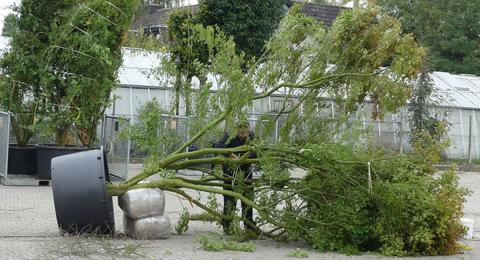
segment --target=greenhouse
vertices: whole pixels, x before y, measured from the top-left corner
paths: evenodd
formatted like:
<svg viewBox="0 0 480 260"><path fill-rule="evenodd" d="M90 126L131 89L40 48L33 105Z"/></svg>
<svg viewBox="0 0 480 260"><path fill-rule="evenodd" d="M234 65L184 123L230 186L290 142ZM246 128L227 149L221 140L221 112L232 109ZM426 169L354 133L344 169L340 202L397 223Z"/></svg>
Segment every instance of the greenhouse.
<svg viewBox="0 0 480 260"><path fill-rule="evenodd" d="M444 72L433 72L431 75L434 85L437 106L432 109L432 115L448 121L448 137L453 141L444 153L444 158L455 159L480 159L480 77L462 74L458 75ZM156 70L160 65L161 59L160 54L132 48L124 48L123 64L118 73L119 87L111 94L115 97L113 105L106 110L107 115L123 117L130 119L134 122L139 108L147 102L156 99L166 111L170 108L174 99L174 92L172 88L173 81L158 76ZM365 129L371 129L375 136L377 143L387 146L398 151L409 151L408 130L408 112L406 108L401 109L398 113L385 115L383 120L375 120L371 119L368 112L372 110L371 104L367 103L359 114ZM254 124L258 114L277 112L284 103L284 97L280 92L261 100L255 100L250 119ZM335 102L324 96L325 108L320 114L325 117L335 117ZM8 38L0 36L0 50L5 51L8 45ZM185 103L180 99L180 115L185 114Z"/></svg>
<svg viewBox="0 0 480 260"><path fill-rule="evenodd" d="M474 159L480 159L480 78L472 75L456 75L444 72L434 72L430 75L434 84L437 107L432 108L432 114L441 119L446 119L449 124L448 134L453 144L445 150L444 157L452 159L469 159L469 155ZM138 49L124 48L124 56L123 65L119 71L119 86L114 92L115 100L113 106L107 109L106 114L134 119L138 115L137 110L146 102L156 99L164 109L168 110L173 102L174 94L171 81L158 77L155 71L160 64L160 58L158 53L146 52ZM383 120L371 120L368 112L372 110L372 105L367 103L364 107L360 119L365 127L372 130L378 143L399 151L409 151L407 109L403 108L397 114L386 114ZM261 113L276 113L283 105L284 97L280 92L268 98L254 101L250 119L253 123ZM325 96L325 109L320 114L326 117L335 117L335 103ZM180 115L185 113L185 104L181 100L180 105Z"/></svg>

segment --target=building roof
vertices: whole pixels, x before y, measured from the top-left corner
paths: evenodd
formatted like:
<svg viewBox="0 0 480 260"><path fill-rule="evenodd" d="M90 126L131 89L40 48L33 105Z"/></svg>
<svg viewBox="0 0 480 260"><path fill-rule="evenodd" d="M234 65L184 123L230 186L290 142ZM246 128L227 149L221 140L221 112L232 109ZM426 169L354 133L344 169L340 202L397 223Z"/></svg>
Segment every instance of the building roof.
<svg viewBox="0 0 480 260"><path fill-rule="evenodd" d="M459 74L452 74L445 72L434 72L430 74L434 84L435 92L440 105L460 108L479 109L480 107L480 77L473 75Z"/></svg>
<svg viewBox="0 0 480 260"><path fill-rule="evenodd" d="M475 75L455 74L444 72L432 72L430 76L434 85L435 93L438 105L446 107L473 109L480 109L480 77ZM151 52L147 52L143 50L128 48L124 48L123 53L123 64L119 71L118 76L120 85L125 86L129 86L151 88L167 88L171 87L171 81L164 78L159 78L155 71L160 66L161 54ZM209 75L209 82L215 83L213 76ZM216 90L218 86L214 83L211 90Z"/></svg>
<svg viewBox="0 0 480 260"><path fill-rule="evenodd" d="M148 13L139 17L134 21L133 25L133 29L138 29L138 27L163 27L167 26L170 15L173 11L180 9L189 9L196 13L199 9L199 5L192 5L190 6L178 7L162 9L150 9Z"/></svg>
<svg viewBox="0 0 480 260"><path fill-rule="evenodd" d="M170 15L173 11L182 8L186 8L190 9L194 12L198 12L199 8L198 4L189 6L173 8L161 9L157 8L151 9L150 7L148 14L140 17L136 20L133 27L136 29L135 27L162 27L167 26ZM302 11L305 15L313 17L327 26L331 26L340 12L348 8L337 6L326 5L311 3L303 3ZM294 4L298 2L294 1L288 1L287 6L290 8Z"/></svg>
<svg viewBox="0 0 480 260"><path fill-rule="evenodd" d="M329 27L332 26L333 23L338 15L344 10L349 9L343 7L337 6L325 5L310 3L305 3L303 7L302 8L302 12L306 15L314 18L318 21Z"/></svg>

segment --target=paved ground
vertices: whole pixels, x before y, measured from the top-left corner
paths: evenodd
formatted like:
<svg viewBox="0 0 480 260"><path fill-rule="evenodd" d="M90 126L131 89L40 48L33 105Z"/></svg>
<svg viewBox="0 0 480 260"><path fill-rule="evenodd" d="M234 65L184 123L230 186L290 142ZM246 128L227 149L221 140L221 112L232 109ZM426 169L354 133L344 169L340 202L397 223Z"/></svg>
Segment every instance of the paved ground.
<svg viewBox="0 0 480 260"><path fill-rule="evenodd" d="M310 259L381 259L386 257L372 254L366 254L358 256L348 256L331 253L318 253L301 244L291 244L281 243L265 240L255 242L257 248L253 253L239 252L209 252L202 250L196 240L199 235L222 231L216 225L206 223L194 222L186 233L182 235L172 235L169 239L152 241L136 241L121 236L114 239L109 238L63 237L59 235L56 223L51 187L13 187L0 185L0 259L76 259L80 258L105 259L139 258L152 259L247 259L251 258L260 259L295 259L287 256L289 252L297 248L302 248L308 252ZM475 220L476 239L464 242L474 249L461 255L445 257L438 257L434 259L480 259L480 243L478 239L480 235L480 173L459 173L461 177L461 185L472 190L473 194L468 199L465 209L465 216ZM166 211L174 225L183 206L192 207L172 194L167 194ZM117 225L117 231L122 232L122 213L115 200L115 217ZM131 166L131 173L140 171L138 166Z"/></svg>

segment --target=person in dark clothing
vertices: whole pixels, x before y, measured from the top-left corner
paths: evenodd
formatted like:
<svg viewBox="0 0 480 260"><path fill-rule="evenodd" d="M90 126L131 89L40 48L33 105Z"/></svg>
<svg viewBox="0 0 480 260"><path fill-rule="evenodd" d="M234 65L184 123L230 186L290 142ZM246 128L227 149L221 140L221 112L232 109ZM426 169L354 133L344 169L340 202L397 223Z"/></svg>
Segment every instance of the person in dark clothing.
<svg viewBox="0 0 480 260"><path fill-rule="evenodd" d="M227 178L232 178L229 180L225 180L224 183L230 185L240 185L240 180L244 185L243 196L251 200L254 200L254 192L252 182L253 182L252 173L252 164L243 164L238 166L233 166L223 165L223 176ZM227 126L225 126L224 136L221 139L215 146L217 148L232 148L248 144L249 141L253 139L253 133L249 131L249 126L248 121L244 122L240 122L237 126L237 135L231 139L227 132ZM224 205L223 214L227 216L233 216L235 213L237 200L233 197L224 195ZM241 204L242 210L242 216L248 220L253 224L253 209L242 202ZM231 220L223 219L222 224L225 233L229 234L232 232L231 227ZM237 160L241 158L244 154L240 153L232 153L228 155L229 158ZM256 153L250 153L248 158L256 158ZM244 220L245 228L250 229L249 225ZM233 190L229 187L224 187L224 190Z"/></svg>

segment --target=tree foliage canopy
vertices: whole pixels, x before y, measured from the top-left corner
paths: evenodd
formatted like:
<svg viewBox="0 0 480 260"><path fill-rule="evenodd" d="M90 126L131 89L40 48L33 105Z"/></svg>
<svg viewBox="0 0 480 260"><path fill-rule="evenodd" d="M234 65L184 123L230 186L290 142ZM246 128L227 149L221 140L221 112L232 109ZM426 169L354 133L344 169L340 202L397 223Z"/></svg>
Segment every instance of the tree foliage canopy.
<svg viewBox="0 0 480 260"><path fill-rule="evenodd" d="M173 144L179 139L171 138L162 129L158 104L147 104L138 125L132 128L133 136L140 136L140 143L151 155L142 173L120 184L109 184L108 191L111 196L120 195L130 189L156 187L176 193L206 211L198 219L242 221L258 235L289 240L303 239L320 250L337 250L349 252L360 250L376 250L388 255L418 255L453 254L461 249L455 241L464 233L459 221L465 191L458 188L457 178L450 172L433 179L430 161L417 160L416 156L397 156L381 150L359 144L357 134L349 139L335 138L328 132L319 131L321 96L326 93L335 98L344 114L356 111L366 99L376 104L373 117L381 117L385 111L393 111L404 104L411 93L411 84L420 71L425 50L419 47L411 35L403 35L399 21L374 8L343 12L331 29L327 30L315 20L300 14L300 7L296 5L282 21L279 29L266 45L266 54L253 62L237 52L235 41L218 29L196 25L192 28L191 41L205 44L208 61L197 65L211 76L194 92L195 108L192 115L193 124L189 125L191 139L181 145ZM295 103L290 107L283 107L276 116L266 116L257 122L256 130L268 134L270 126L284 113L288 121L281 130L283 138L274 144L258 131L257 141L234 148L209 148L208 144L199 145L199 141L219 128L220 123L244 119L250 110L253 101L267 98L278 91ZM246 198L242 192L245 188L241 172L231 177L222 175L220 168L202 169L205 175L197 181L176 176L175 169L198 169L198 165L204 163L234 166L255 163L263 169L261 178L254 181L255 199ZM206 203L190 195L185 189L235 197L258 212L255 224L243 217L222 214L213 195ZM258 158L243 156L237 160L224 156L233 152L256 153ZM301 179L291 177L291 168L304 169L306 173ZM177 230L184 231L190 215L185 213ZM154 174L159 174L160 178L149 182L139 183ZM195 142L201 150L185 152ZM167 77L172 77L170 69L160 70ZM340 129L350 128L344 125L332 135L342 135ZM235 185L223 183L233 177ZM165 154L164 148L172 149Z"/></svg>
<svg viewBox="0 0 480 260"><path fill-rule="evenodd" d="M18 24L17 26L18 20L18 19L16 15L12 13L11 13L7 15L4 20L4 24L2 32L2 36L12 37L15 31L18 30Z"/></svg>
<svg viewBox="0 0 480 260"><path fill-rule="evenodd" d="M45 53L45 63L53 72L44 77L43 82L45 86L45 94L49 102L48 110L52 116L51 124L56 132L59 145L64 145L65 134L74 123L83 144L88 146L93 144L95 136L96 127L106 107L109 103L111 91L116 85L117 71L121 64L122 58L121 48L124 37L132 21L137 5L136 1L120 0L109 2L98 0L92 0L69 10L68 21L55 27L51 34L50 47Z"/></svg>
<svg viewBox="0 0 480 260"><path fill-rule="evenodd" d="M227 35L233 36L239 52L245 52L247 57L260 56L263 52L263 48L265 44L272 35L277 27L280 20L287 12L285 6L287 0L258 0L246 1L224 0L199 0L200 7L199 16L200 23L206 26L218 25Z"/></svg>
<svg viewBox="0 0 480 260"><path fill-rule="evenodd" d="M462 73L480 75L480 28L478 25L480 21L478 14L480 11L480 1L461 0L457 1L441 0L436 1L424 0L411 1L395 0L380 0L376 2L386 11L399 19L405 32L414 34L417 40L425 47L429 48L429 56L432 70L445 71L458 74Z"/></svg>
<svg viewBox="0 0 480 260"><path fill-rule="evenodd" d="M49 72L44 66L44 60L43 53L49 46L49 35L55 23L64 21L65 17L64 12L73 5L73 1L35 1L25 0L20 4L19 11L18 30L13 33L10 43L10 50L1 58L0 65L6 77L2 85L2 106L13 113L12 124L13 130L17 140L20 145L26 145L29 140L33 135L36 115L43 113L45 105L42 87L42 79L45 74Z"/></svg>
<svg viewBox="0 0 480 260"><path fill-rule="evenodd" d="M205 44L195 40L195 38L191 35L195 33L194 26L200 23L199 17L193 10L185 8L180 8L171 14L168 22L169 32L169 51L176 66L182 73L184 75L188 77L197 76L202 76L196 63L206 63L208 60L208 53Z"/></svg>
<svg viewBox="0 0 480 260"><path fill-rule="evenodd" d="M2 68L7 76L3 98L3 105L19 117L12 123L24 131L16 131L18 141L26 144L33 133L31 127L35 118L42 118L46 127L56 133L57 144L61 146L66 144L67 134L74 125L83 144L88 146L92 145L97 124L110 100L110 93L116 84L116 73L122 61L121 47L124 36L129 27L137 5L135 1L124 0L110 1L91 0L79 1L34 1L24 0L20 6L19 31L14 34L9 52L2 58Z"/></svg>

